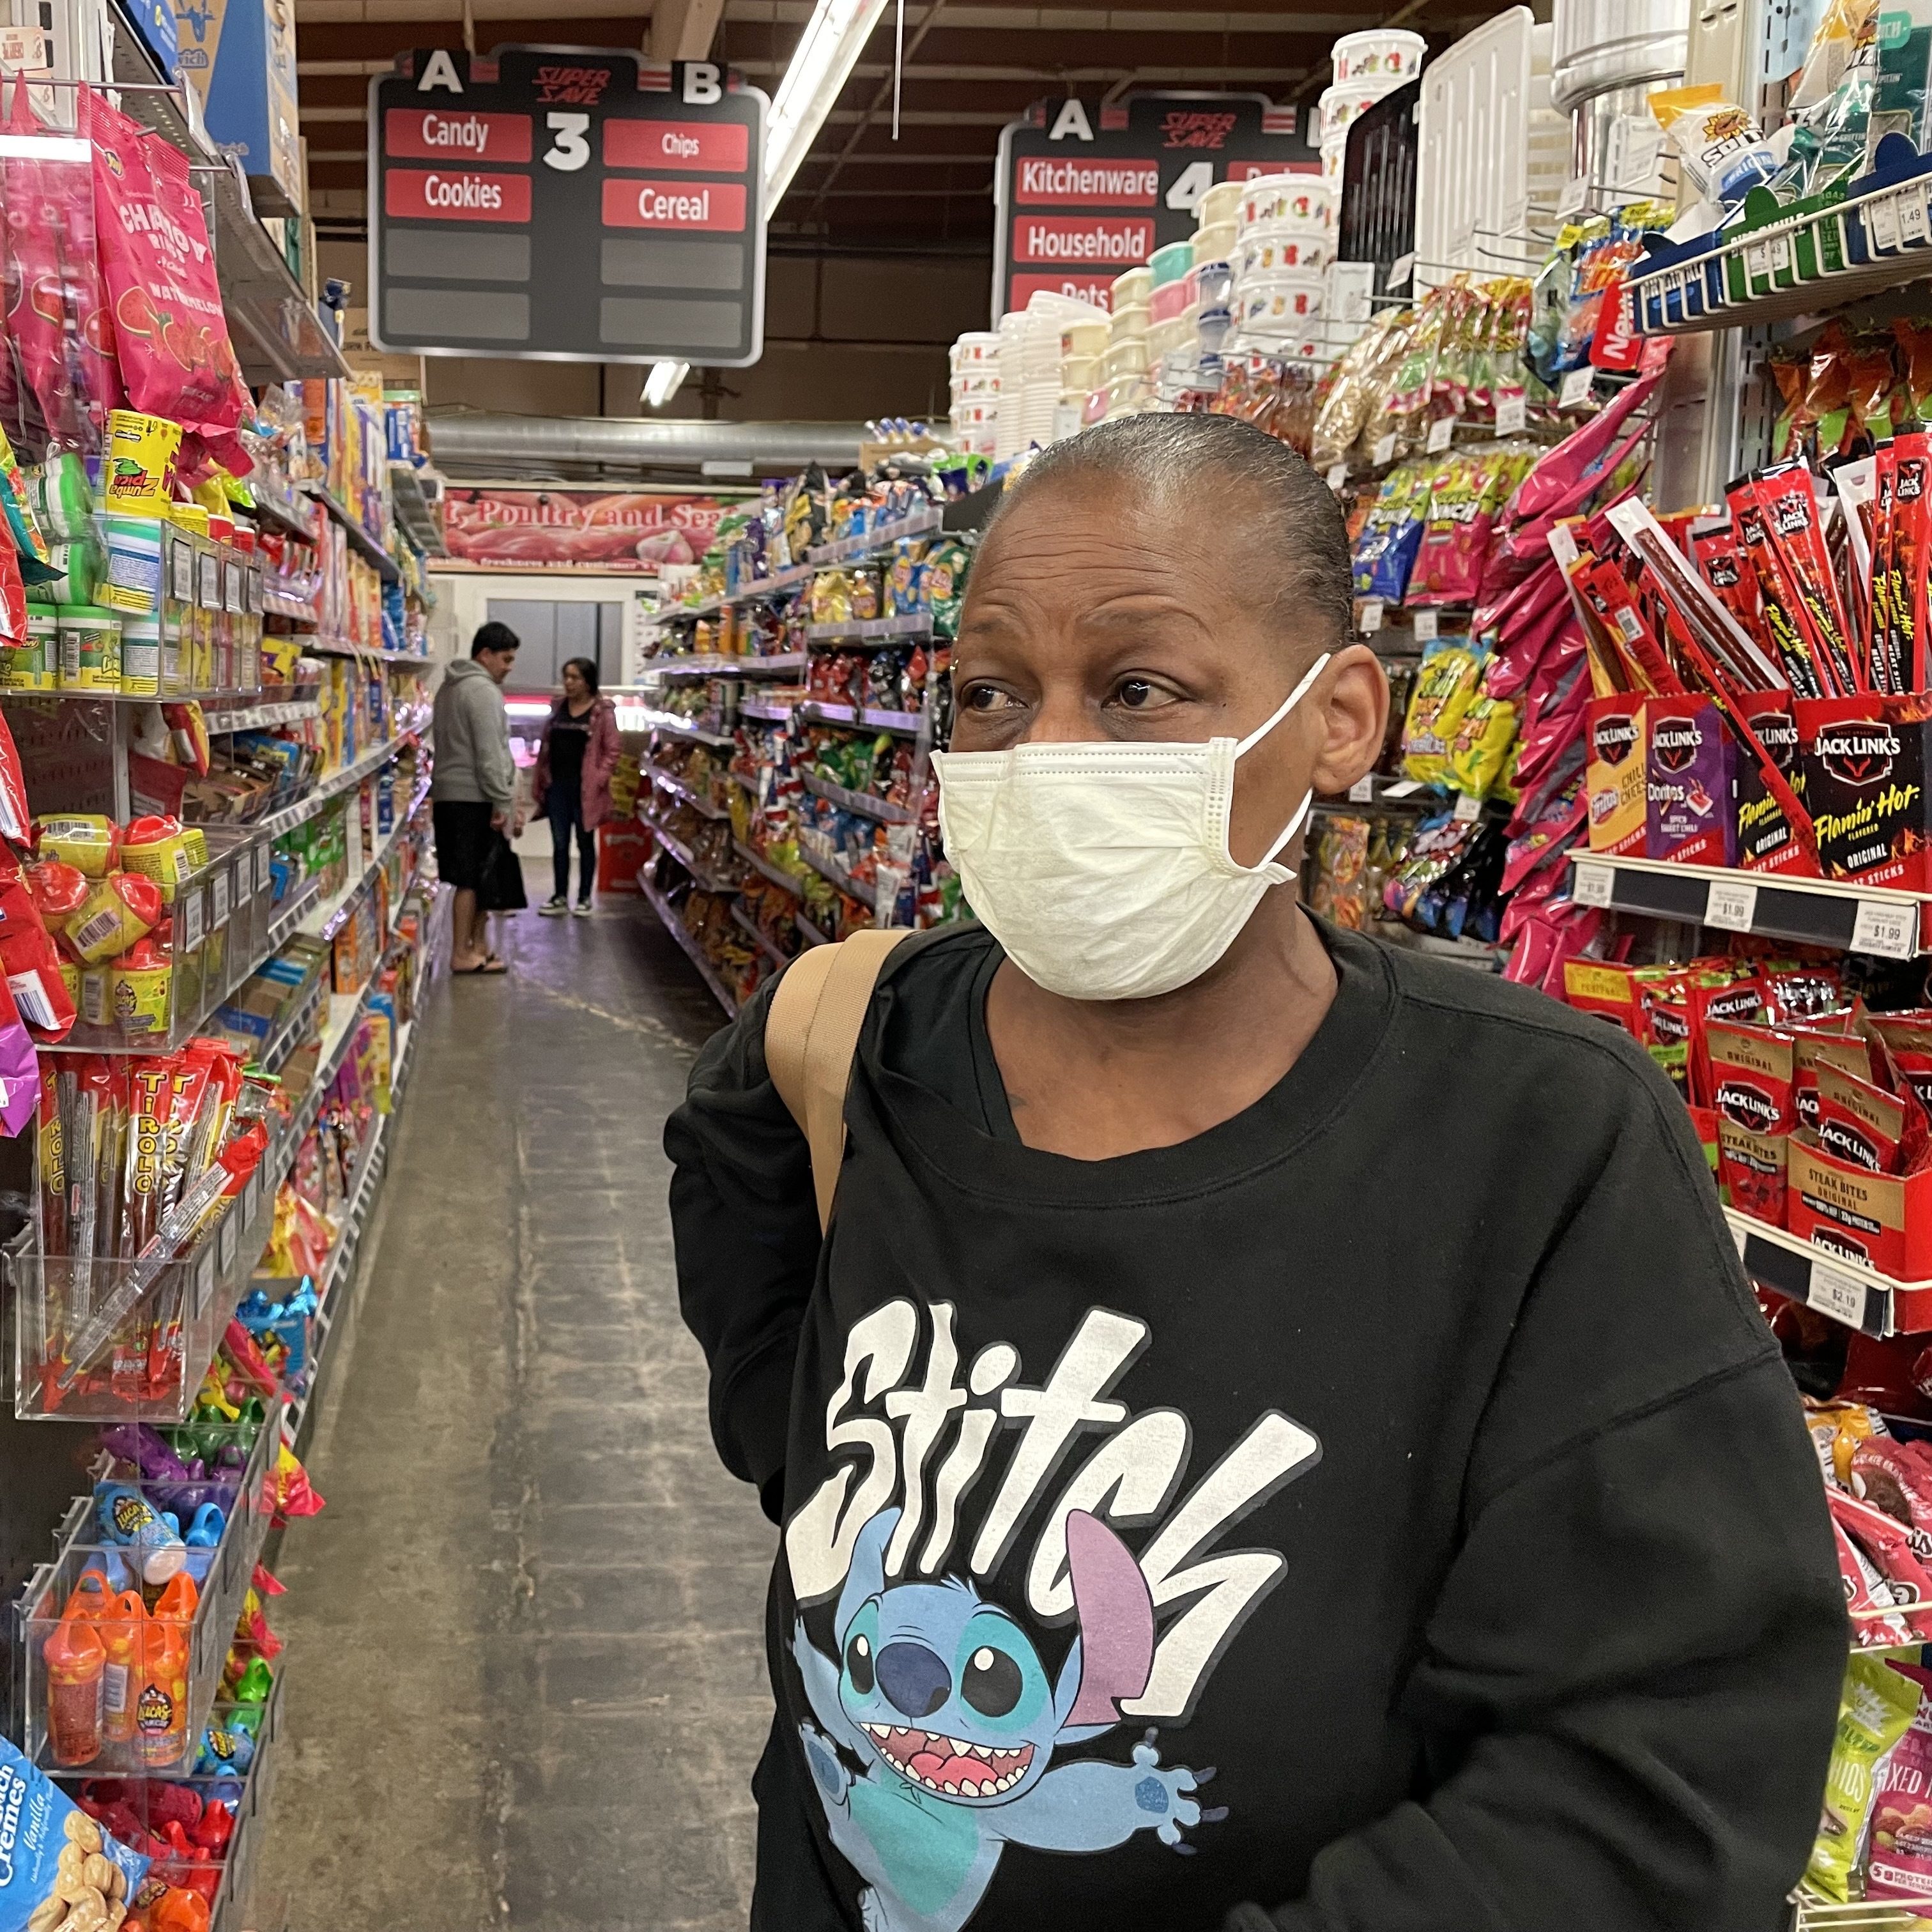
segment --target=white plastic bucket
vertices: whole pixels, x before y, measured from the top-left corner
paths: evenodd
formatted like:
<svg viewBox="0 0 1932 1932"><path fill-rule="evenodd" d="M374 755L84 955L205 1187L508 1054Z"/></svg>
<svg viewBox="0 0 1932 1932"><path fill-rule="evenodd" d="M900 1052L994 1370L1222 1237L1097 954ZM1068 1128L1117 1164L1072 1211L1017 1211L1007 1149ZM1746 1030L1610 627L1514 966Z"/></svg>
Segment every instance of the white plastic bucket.
<svg viewBox="0 0 1932 1932"><path fill-rule="evenodd" d="M1238 324L1244 332L1301 332L1322 314L1326 282L1319 276L1279 275L1243 280L1239 286L1235 312Z"/></svg>
<svg viewBox="0 0 1932 1932"><path fill-rule="evenodd" d="M1337 38L1331 50L1334 76L1337 84L1351 84L1365 80L1381 81L1384 92L1417 76L1427 53L1427 42L1422 34L1402 28L1378 28L1355 32Z"/></svg>
<svg viewBox="0 0 1932 1932"><path fill-rule="evenodd" d="M1301 223L1262 224L1244 231L1234 262L1236 274L1244 280L1290 273L1319 272L1326 269L1334 256L1333 232Z"/></svg>
<svg viewBox="0 0 1932 1932"><path fill-rule="evenodd" d="M1295 172L1258 178L1246 183L1241 204L1242 230L1254 226L1288 221L1310 225L1324 232L1332 229L1335 216L1334 190L1321 176L1308 172Z"/></svg>

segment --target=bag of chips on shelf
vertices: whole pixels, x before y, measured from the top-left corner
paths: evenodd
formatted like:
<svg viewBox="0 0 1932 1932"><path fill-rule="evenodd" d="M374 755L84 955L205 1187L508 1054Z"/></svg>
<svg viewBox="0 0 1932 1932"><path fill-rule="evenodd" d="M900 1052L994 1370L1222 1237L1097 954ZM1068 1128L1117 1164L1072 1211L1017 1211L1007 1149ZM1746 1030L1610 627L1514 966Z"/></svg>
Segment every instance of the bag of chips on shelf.
<svg viewBox="0 0 1932 1932"><path fill-rule="evenodd" d="M1402 742L1403 775L1426 784L1446 783L1447 760L1463 714L1478 694L1488 650L1466 635L1439 638L1425 647L1405 721Z"/></svg>
<svg viewBox="0 0 1932 1932"><path fill-rule="evenodd" d="M1430 509L1436 466L1402 466L1392 471L1384 480L1352 554L1354 596L1396 605L1403 602Z"/></svg>
<svg viewBox="0 0 1932 1932"><path fill-rule="evenodd" d="M1918 1706L1919 1689L1876 1658L1854 1654L1848 1662L1825 1792L1820 1826L1804 1876L1810 1885L1834 1903L1847 1901L1874 1796L1875 1774L1881 1760L1904 1735Z"/></svg>

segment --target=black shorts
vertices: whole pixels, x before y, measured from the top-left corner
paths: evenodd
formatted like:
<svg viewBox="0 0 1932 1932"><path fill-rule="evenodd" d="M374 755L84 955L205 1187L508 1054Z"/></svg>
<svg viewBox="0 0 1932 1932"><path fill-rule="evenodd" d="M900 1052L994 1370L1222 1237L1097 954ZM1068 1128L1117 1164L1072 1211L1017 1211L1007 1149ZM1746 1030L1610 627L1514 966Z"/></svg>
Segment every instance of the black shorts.
<svg viewBox="0 0 1932 1932"><path fill-rule="evenodd" d="M480 884L484 867L496 836L490 824L494 808L488 801L435 800L433 803L433 824L440 878L459 889L476 890Z"/></svg>

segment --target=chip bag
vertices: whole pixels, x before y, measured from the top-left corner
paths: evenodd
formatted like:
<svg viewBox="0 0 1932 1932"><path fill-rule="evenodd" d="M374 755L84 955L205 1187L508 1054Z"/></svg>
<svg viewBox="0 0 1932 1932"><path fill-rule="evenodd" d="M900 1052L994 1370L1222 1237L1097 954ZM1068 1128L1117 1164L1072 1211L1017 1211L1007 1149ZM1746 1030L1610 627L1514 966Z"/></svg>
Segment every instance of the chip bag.
<svg viewBox="0 0 1932 1932"><path fill-rule="evenodd" d="M1875 1776L1881 1760L1904 1735L1919 1706L1918 1688L1874 1657L1853 1655L1848 1662L1817 1836L1804 1876L1811 1886L1834 1902L1846 1903L1874 1795Z"/></svg>
<svg viewBox="0 0 1932 1932"><path fill-rule="evenodd" d="M1429 514L1434 466L1421 469L1403 465L1392 471L1384 480L1353 552L1353 585L1355 596L1398 604L1403 602L1424 532L1424 519Z"/></svg>
<svg viewBox="0 0 1932 1932"><path fill-rule="evenodd" d="M1448 762L1462 716L1477 696L1487 649L1466 636L1440 638L1426 646L1404 724L1402 744L1403 775L1424 784L1447 782Z"/></svg>

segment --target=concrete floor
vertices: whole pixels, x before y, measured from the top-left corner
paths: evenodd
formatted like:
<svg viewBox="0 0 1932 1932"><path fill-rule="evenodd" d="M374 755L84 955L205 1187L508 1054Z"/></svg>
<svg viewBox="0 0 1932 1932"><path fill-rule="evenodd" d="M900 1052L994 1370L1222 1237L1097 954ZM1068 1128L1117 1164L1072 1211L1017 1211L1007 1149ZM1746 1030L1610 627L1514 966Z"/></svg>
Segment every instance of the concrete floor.
<svg viewBox="0 0 1932 1932"><path fill-rule="evenodd" d="M770 1718L760 1626L775 1538L752 1495L718 1466L707 1434L704 1362L677 1316L660 1133L699 1046L722 1018L687 963L642 905L616 900L591 920L510 920L507 978L440 983L430 1004L346 1358L338 1361L308 1460L328 1509L286 1537L274 1623L288 1640L282 1764L263 1853L260 1894L284 1900L291 1932L734 1932L746 1922L754 1830L748 1781ZM548 867L530 866L531 905L548 895Z"/></svg>

